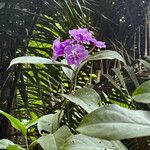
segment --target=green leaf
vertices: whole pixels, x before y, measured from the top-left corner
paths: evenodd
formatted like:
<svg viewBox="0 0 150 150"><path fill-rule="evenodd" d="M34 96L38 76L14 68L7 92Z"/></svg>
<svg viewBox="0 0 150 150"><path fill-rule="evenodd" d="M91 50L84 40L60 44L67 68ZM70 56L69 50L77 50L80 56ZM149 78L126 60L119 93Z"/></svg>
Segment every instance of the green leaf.
<svg viewBox="0 0 150 150"><path fill-rule="evenodd" d="M22 63L20 64L51 64L62 65L68 67L68 65L55 61L54 61L50 59L36 56L21 56L23 57L18 57L13 59L10 64L8 68L9 68L13 65Z"/></svg>
<svg viewBox="0 0 150 150"><path fill-rule="evenodd" d="M35 120L27 120L26 124L25 125L28 130L31 126L37 125L36 124L38 123L38 119L33 119Z"/></svg>
<svg viewBox="0 0 150 150"><path fill-rule="evenodd" d="M64 111L60 111L55 114L54 115L52 118L52 133L56 132L58 130L60 123L61 120L64 114Z"/></svg>
<svg viewBox="0 0 150 150"><path fill-rule="evenodd" d="M67 139L68 138L72 135L68 127L66 126L62 126L61 128L57 130L54 134L51 134L45 135L41 137L31 144L32 145L37 144L35 143L39 143L44 150L60 150L60 148L64 143Z"/></svg>
<svg viewBox="0 0 150 150"><path fill-rule="evenodd" d="M113 60L111 59L116 59L123 62L125 64L126 64L124 59L118 52L110 50L104 50L99 52L98 52L88 58L88 60L99 60L108 59Z"/></svg>
<svg viewBox="0 0 150 150"><path fill-rule="evenodd" d="M104 106L94 111L89 114L82 120L77 129L80 133L94 137L105 139L114 140L118 140L132 138L145 136L149 136L150 134L150 112L148 111L131 110L121 107L117 105L106 105L108 106Z"/></svg>
<svg viewBox="0 0 150 150"><path fill-rule="evenodd" d="M41 135L43 134L42 131L47 131L45 132L51 133L51 129L52 127L51 126L53 114L47 114L49 115L45 115L39 118L37 125L38 130Z"/></svg>
<svg viewBox="0 0 150 150"><path fill-rule="evenodd" d="M133 93L133 97L132 95L133 99L137 102L144 103L150 103L150 80L148 81L147 81L143 83L138 87L136 89Z"/></svg>
<svg viewBox="0 0 150 150"><path fill-rule="evenodd" d="M73 135L72 134L70 130L67 126L63 126L57 130L54 134L54 135L56 142L58 150L61 148L59 147L63 147L62 146L69 137Z"/></svg>
<svg viewBox="0 0 150 150"><path fill-rule="evenodd" d="M5 148L11 145L13 145L15 144L11 141L7 139L1 139L0 142L0 149L7 149Z"/></svg>
<svg viewBox="0 0 150 150"><path fill-rule="evenodd" d="M11 141L7 139L3 139L1 140L0 141L0 149L14 150L26 150L24 148L20 147L20 146L15 144Z"/></svg>
<svg viewBox="0 0 150 150"><path fill-rule="evenodd" d="M74 135L69 138L61 149L62 150L127 150L127 148L119 141L109 141L103 140L96 138L91 137L84 135L78 134L80 135Z"/></svg>
<svg viewBox="0 0 150 150"><path fill-rule="evenodd" d="M98 103L100 103L101 100L99 94L94 90L90 88L80 88L82 89L78 89L75 93L74 95L69 94L71 95L62 94L62 96L63 96L67 99L74 103L79 105L80 106L89 113L94 110L98 108L98 106L99 108Z"/></svg>
<svg viewBox="0 0 150 150"><path fill-rule="evenodd" d="M45 130L46 132L50 133L53 133L58 129L59 123L63 115L63 112L59 112L55 114L50 114L43 116L40 118L39 119L37 125L38 130L41 135L43 135Z"/></svg>
<svg viewBox="0 0 150 150"><path fill-rule="evenodd" d="M14 128L18 130L25 136L27 132L27 130L24 124L23 124L16 118L5 112L1 111L0 112L0 113L4 115L11 123L11 124Z"/></svg>
<svg viewBox="0 0 150 150"><path fill-rule="evenodd" d="M27 150L23 148L18 145L11 145L5 148L8 150Z"/></svg>
<svg viewBox="0 0 150 150"><path fill-rule="evenodd" d="M73 68L71 69L67 67L63 67L62 65L62 69L66 76L72 81L74 77L74 73L72 69L75 69L75 67L71 67ZM64 59L60 62L67 65L67 61Z"/></svg>
<svg viewBox="0 0 150 150"><path fill-rule="evenodd" d="M57 146L54 135L52 134L47 134L49 135L45 135L36 140L35 142L39 143L44 150L57 150Z"/></svg>

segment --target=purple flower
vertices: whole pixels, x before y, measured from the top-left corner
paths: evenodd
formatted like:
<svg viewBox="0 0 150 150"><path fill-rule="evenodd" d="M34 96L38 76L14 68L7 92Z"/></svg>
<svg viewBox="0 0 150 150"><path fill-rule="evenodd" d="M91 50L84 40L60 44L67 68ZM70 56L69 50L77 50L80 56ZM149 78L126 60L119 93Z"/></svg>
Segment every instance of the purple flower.
<svg viewBox="0 0 150 150"><path fill-rule="evenodd" d="M81 28L77 29L69 30L69 33L74 39L76 41L79 43L89 44L92 37L92 35L90 31L86 28Z"/></svg>
<svg viewBox="0 0 150 150"><path fill-rule="evenodd" d="M65 53L65 57L67 61L67 62L69 65L73 65L73 64L77 66L78 67L79 67L81 62L86 59L89 55L87 50L85 50L85 47L79 44L76 44L72 46L70 45L66 46L64 51Z"/></svg>
<svg viewBox="0 0 150 150"><path fill-rule="evenodd" d="M69 35L73 37L72 39L68 39L62 42L60 42L60 38L57 38L53 43L53 60L55 60L59 57L63 56L67 61L68 65L73 65L73 64L79 67L81 62L86 59L89 55L89 53L85 48L84 44L90 44L90 43L94 44L95 47L100 48L106 48L105 42L99 41L98 41L93 37L92 36L92 32L90 31L86 28L81 28L77 29L69 30Z"/></svg>
<svg viewBox="0 0 150 150"><path fill-rule="evenodd" d="M92 37L92 33L86 28L81 28L77 29L69 30L69 34L73 37L76 43L79 43L90 44L90 42L94 43L94 45L98 48L106 48L105 42L99 41L98 41L94 38Z"/></svg>
<svg viewBox="0 0 150 150"><path fill-rule="evenodd" d="M97 41L94 37L93 39L92 37L91 42L93 42L96 47L99 48L106 48L106 46L105 42L99 41Z"/></svg>
<svg viewBox="0 0 150 150"><path fill-rule="evenodd" d="M63 56L64 56L64 48L69 45L71 44L71 40L69 39L65 40L64 42L60 42L60 38L56 38L58 39L54 40L53 45L53 58L55 61L58 57Z"/></svg>

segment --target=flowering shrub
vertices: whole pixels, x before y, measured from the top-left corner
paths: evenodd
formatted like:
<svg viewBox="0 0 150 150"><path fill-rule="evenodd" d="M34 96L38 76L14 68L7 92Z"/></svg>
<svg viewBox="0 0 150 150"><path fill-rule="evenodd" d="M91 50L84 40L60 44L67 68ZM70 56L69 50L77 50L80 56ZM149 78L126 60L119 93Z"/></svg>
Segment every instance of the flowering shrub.
<svg viewBox="0 0 150 150"><path fill-rule="evenodd" d="M53 60L55 60L59 57L63 56L67 61L68 65L73 65L73 64L79 67L81 62L85 60L89 55L88 49L87 51L86 49L86 45L94 44L93 45L94 47L101 48L106 48L105 42L99 41L96 40L93 36L91 31L90 31L86 28L81 28L77 29L74 29L69 31L70 37L70 39L68 39L62 42L60 42L60 38L58 38L54 41L53 46Z"/></svg>
<svg viewBox="0 0 150 150"><path fill-rule="evenodd" d="M121 114L124 114L127 119L129 113L134 113L133 111L127 110L123 108L113 105L105 107L101 107L101 97L94 89L85 87L76 88L78 83L78 74L84 64L89 61L108 59L110 60L115 59L124 63L125 62L121 55L115 51L109 50L105 50L90 54L94 49L102 48L106 48L105 42L97 41L92 34L92 32L85 28L80 28L78 29L74 29L69 31L69 36L70 38L63 41L59 38L54 40L52 50L53 48L53 56L51 61L49 58L38 57L34 56L24 56L16 58L11 61L10 66L20 63L59 65L61 66L63 71L70 80L70 86L69 90L62 89L62 94L58 93L59 102L63 106L58 109L56 113L43 116L37 120L28 121L24 123L8 114L4 112L0 111L0 114L2 114L8 118L15 129L19 130L23 135L25 139L26 144L25 148L28 150L32 148L35 144L39 143L44 150L72 150L85 149L89 150L94 149L112 149L112 147L117 150L127 150L122 143L118 141L106 141L109 140L118 140L128 138L132 138L136 136L132 131L134 131L133 129L131 130L132 134L127 135L128 125L126 121L124 126L124 115L122 118ZM30 132L30 127L37 124L37 128L41 136L29 145L28 140L28 132ZM11 149L15 147L19 150L26 150L8 140L4 139L0 141L3 145L0 144L0 149ZM68 116L72 108L74 108L74 104L80 109L74 109L74 112L70 113L76 113L79 118L78 119L74 116L73 120L77 120L77 123L75 127L72 127L71 122ZM58 57L62 57L66 60L65 63L56 61ZM72 134L70 129L76 130L81 134L74 135ZM142 131L138 136L145 135L150 135ZM92 47L92 49L88 51L88 47ZM130 126L132 118L128 122ZM126 128L122 132L122 126ZM79 112L81 108L85 111ZM63 120L64 119L68 119L67 122ZM86 111L87 115L88 116L84 116ZM71 66L69 65L74 65L77 67ZM84 120L80 122L81 118ZM60 99L60 95L62 96ZM77 114L81 114L81 116ZM114 130L112 133L112 129Z"/></svg>

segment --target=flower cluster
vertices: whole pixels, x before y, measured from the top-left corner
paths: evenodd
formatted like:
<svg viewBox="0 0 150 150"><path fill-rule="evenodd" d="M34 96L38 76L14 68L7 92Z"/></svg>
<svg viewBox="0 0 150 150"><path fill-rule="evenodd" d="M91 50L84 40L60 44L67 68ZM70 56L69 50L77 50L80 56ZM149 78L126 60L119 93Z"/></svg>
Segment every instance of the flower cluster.
<svg viewBox="0 0 150 150"><path fill-rule="evenodd" d="M77 66L77 67L81 65L79 64L89 56L89 52L86 50L84 45L87 44L89 44L88 45L92 43L95 46L93 47L102 48L106 48L105 42L99 41L98 41L93 37L91 32L86 28L81 28L77 29L69 30L69 35L70 33L71 38L66 40L62 42L61 43L60 38L57 38L53 43L53 59L55 60L59 57L63 56L67 61L67 62L69 65L73 65L73 64Z"/></svg>

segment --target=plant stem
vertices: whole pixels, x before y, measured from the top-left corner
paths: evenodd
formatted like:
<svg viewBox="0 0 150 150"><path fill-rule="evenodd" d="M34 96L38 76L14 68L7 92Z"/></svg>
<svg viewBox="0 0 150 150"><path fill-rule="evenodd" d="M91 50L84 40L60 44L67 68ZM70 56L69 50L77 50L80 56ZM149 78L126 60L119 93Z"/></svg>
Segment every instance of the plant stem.
<svg viewBox="0 0 150 150"><path fill-rule="evenodd" d="M73 91L75 91L77 82L77 78L78 72L75 73L74 82L74 86Z"/></svg>
<svg viewBox="0 0 150 150"><path fill-rule="evenodd" d="M88 52L90 53L94 50L96 46L94 44L93 48Z"/></svg>
<svg viewBox="0 0 150 150"><path fill-rule="evenodd" d="M26 146L27 150L29 150L29 146L26 134L25 136L25 138Z"/></svg>

